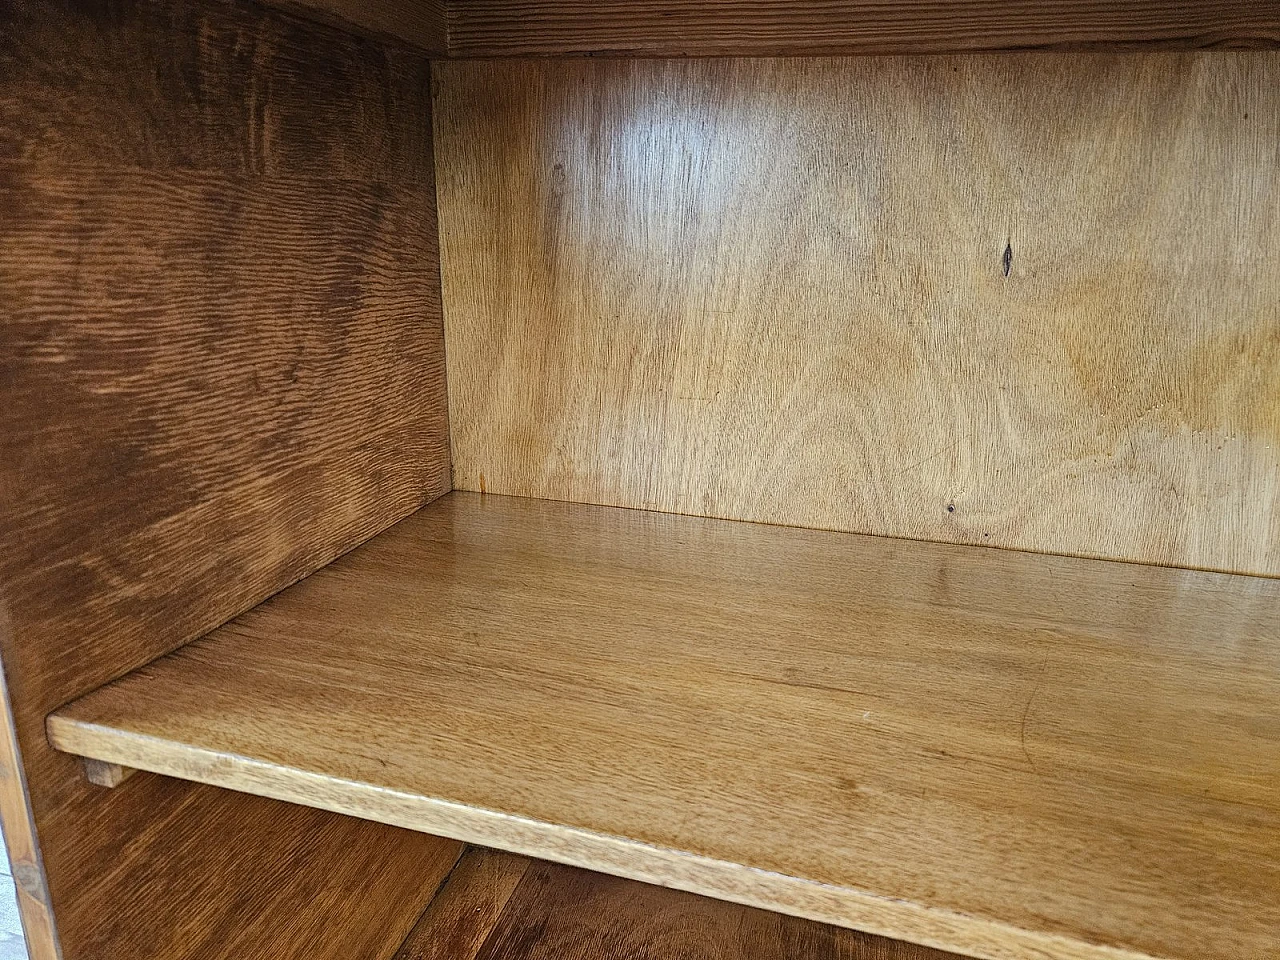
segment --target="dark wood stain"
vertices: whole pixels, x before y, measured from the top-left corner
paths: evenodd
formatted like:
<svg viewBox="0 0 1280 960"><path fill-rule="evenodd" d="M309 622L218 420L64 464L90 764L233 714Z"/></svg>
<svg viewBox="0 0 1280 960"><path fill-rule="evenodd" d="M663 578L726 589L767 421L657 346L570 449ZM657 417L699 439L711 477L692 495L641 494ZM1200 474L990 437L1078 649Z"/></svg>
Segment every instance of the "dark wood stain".
<svg viewBox="0 0 1280 960"><path fill-rule="evenodd" d="M445 0L269 0L273 5L348 30L393 42L402 42L435 56L447 53L447 13Z"/></svg>
<svg viewBox="0 0 1280 960"><path fill-rule="evenodd" d="M693 0L560 0L531 4L517 0L456 0L450 6L449 50L454 57L534 56L748 56L889 53L922 53L1111 47L1124 49L1259 48L1280 44L1280 5L1248 0L1177 0L1155 4L1141 0L1012 0L995 7L983 0L880 2L873 0L737 0L703 4Z"/></svg>
<svg viewBox="0 0 1280 960"><path fill-rule="evenodd" d="M524 861L528 864L515 891L499 902L492 887L459 869L441 895L472 905L469 910L457 909L458 916L490 916L490 929L479 947L460 952L459 958L482 960L960 960L950 953L660 887L540 861ZM473 849L463 859L464 866L471 860L511 856ZM397 960L416 960L419 956L444 959L445 954L401 954ZM446 941L453 935L446 925L435 932Z"/></svg>
<svg viewBox="0 0 1280 960"><path fill-rule="evenodd" d="M533 861L518 855L479 848L468 848L437 895L395 955L395 960L475 960L521 880Z"/></svg>
<svg viewBox="0 0 1280 960"><path fill-rule="evenodd" d="M7 546L0 558L0 646L43 864L65 960L386 955L401 940L459 850L452 842L157 777L139 775L112 792L87 785L75 761L50 750L43 731L47 712L211 629L380 531L450 487L426 59L243 2L70 4L18 0L0 6L0 519ZM23 896L26 916L45 920L38 849L17 839L15 872L36 877ZM25 832L16 757L6 771L6 828ZM46 922L31 944L35 960L55 956Z"/></svg>

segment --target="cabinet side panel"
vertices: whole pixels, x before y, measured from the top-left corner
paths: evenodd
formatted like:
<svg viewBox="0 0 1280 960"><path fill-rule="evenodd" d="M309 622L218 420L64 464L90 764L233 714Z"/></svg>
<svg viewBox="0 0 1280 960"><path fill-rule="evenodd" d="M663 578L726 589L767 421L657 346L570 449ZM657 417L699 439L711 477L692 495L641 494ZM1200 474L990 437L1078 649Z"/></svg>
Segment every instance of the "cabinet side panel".
<svg viewBox="0 0 1280 960"><path fill-rule="evenodd" d="M51 710L211 629L322 565L449 489L449 461L430 132L428 63L422 58L244 2L83 4L18 0L0 7L0 519L6 546L0 554L0 644L21 764L7 763L8 786L25 781L30 804L3 804L34 958L53 958L55 923L65 960L384 956L399 944L459 850L450 842L146 775L108 791L86 783L75 760L48 747L43 720Z"/></svg>
<svg viewBox="0 0 1280 960"><path fill-rule="evenodd" d="M456 488L904 537L1280 576L1280 97L1280 53L1220 54L1085 54L781 60L449 62L437 65L436 135Z"/></svg>

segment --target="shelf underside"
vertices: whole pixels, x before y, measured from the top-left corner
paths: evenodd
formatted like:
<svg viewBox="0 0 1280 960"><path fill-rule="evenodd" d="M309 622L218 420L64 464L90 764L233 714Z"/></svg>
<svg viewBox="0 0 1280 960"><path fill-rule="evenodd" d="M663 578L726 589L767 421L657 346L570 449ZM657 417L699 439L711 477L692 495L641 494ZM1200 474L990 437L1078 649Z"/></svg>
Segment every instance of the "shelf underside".
<svg viewBox="0 0 1280 960"><path fill-rule="evenodd" d="M55 746L88 758L261 794L985 958L1262 958L1280 950L1280 581L700 519L564 503L453 493L212 634L60 710L48 722Z"/></svg>

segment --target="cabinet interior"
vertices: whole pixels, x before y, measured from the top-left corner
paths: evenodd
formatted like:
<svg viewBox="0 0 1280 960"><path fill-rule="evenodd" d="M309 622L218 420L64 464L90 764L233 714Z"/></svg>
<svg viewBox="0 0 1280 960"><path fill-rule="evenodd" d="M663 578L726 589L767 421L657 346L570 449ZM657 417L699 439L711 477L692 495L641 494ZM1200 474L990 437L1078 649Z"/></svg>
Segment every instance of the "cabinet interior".
<svg viewBox="0 0 1280 960"><path fill-rule="evenodd" d="M231 957L516 960L666 956L907 960L1261 960L1280 951L1280 431L1280 11L1274 3L1008 3L996 19L978 3L403 3L130 0L97 8L19 0L0 13L1 520L12 546L0 559L0 651L8 710L0 756L0 805L32 960L214 960Z"/></svg>

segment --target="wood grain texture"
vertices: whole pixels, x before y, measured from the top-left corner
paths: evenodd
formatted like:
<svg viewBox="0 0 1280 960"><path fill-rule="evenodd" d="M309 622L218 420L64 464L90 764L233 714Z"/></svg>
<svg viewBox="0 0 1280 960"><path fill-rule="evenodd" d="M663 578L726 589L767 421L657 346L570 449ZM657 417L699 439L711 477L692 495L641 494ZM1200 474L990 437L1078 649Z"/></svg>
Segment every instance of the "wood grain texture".
<svg viewBox="0 0 1280 960"><path fill-rule="evenodd" d="M448 48L448 24L445 0L267 0L273 5L313 19L380 39L402 42L433 56L445 56Z"/></svg>
<svg viewBox="0 0 1280 960"><path fill-rule="evenodd" d="M438 63L437 142L455 488L925 539L1280 576L1280 97L1280 54L798 60Z"/></svg>
<svg viewBox="0 0 1280 960"><path fill-rule="evenodd" d="M959 960L952 954L695 895L544 862L534 862L480 954L478 960L639 960L644 957L674 960Z"/></svg>
<svg viewBox="0 0 1280 960"><path fill-rule="evenodd" d="M113 790L92 789L121 803L147 804L149 818L139 818L131 833L95 838L96 882L84 884L74 892L75 916L93 919L72 944L64 932L67 955L134 960L175 957L226 960L348 960L389 957L418 919L463 850L459 843L305 807L213 789L191 790L175 781L139 774ZM69 913L57 900L59 921Z"/></svg>
<svg viewBox="0 0 1280 960"><path fill-rule="evenodd" d="M448 458L426 60L245 3L19 3L0 4L0 531L0 650L64 960L194 960L226 956L379 957L395 949L433 889L427 870L378 877L367 902L344 887L353 875L328 863L358 848L365 867L433 863L452 844L313 814L294 815L205 788L140 776L110 792L85 783L79 765L49 748L43 724L47 712L193 638L307 574L449 488ZM5 808L5 829L20 861L40 882L19 883L28 927L45 911L31 826ZM50 933L32 948L41 959L55 955ZM325 909L334 927L316 933Z"/></svg>
<svg viewBox="0 0 1280 960"><path fill-rule="evenodd" d="M396 954L395 960L476 960L531 863L527 858L499 851L470 847L462 857L444 885Z"/></svg>
<svg viewBox="0 0 1280 960"><path fill-rule="evenodd" d="M533 3L523 0L456 0L451 4L450 52L460 57L576 55L685 56L740 56L869 53L930 53L1038 48L1275 46L1280 43L1280 5L1273 0L1064 0L1014 0L997 5L979 0L911 0L889 3L872 0L736 0L701 4L692 0L555 0Z"/></svg>
<svg viewBox="0 0 1280 960"><path fill-rule="evenodd" d="M49 734L61 750L332 810L994 960L1159 958L1169 960L1268 958L1280 949L1280 581L729 522L543 501L452 493L232 623L52 715Z"/></svg>
<svg viewBox="0 0 1280 960"><path fill-rule="evenodd" d="M675 960L955 960L956 955L735 904L558 865L472 848L464 857L433 905L449 903L448 915L429 925L430 911L416 931L421 947L402 954L397 960L529 960ZM455 937L460 927L467 929L464 938Z"/></svg>

